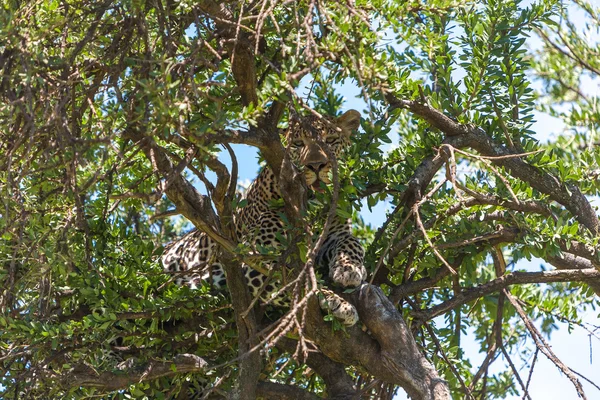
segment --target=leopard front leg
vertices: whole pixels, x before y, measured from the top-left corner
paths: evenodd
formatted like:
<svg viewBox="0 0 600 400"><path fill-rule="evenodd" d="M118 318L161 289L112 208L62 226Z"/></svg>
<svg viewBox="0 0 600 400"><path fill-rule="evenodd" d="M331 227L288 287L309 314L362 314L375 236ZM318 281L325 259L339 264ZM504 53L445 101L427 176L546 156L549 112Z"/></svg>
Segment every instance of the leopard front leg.
<svg viewBox="0 0 600 400"><path fill-rule="evenodd" d="M357 287L366 279L367 273L364 264L364 249L358 240L349 232L344 232L335 236L329 246L324 250L328 259L329 275L334 284L346 288L352 288Z"/></svg>
<svg viewBox="0 0 600 400"><path fill-rule="evenodd" d="M358 240L349 232L339 232L331 234L324 244L318 256L318 264L329 267L329 276L333 283L344 288L358 287L366 278L367 273L364 264L364 249ZM320 303L321 309L331 312L333 316L345 325L350 326L354 325L358 320L358 314L354 306L332 291L327 289L321 289Z"/></svg>

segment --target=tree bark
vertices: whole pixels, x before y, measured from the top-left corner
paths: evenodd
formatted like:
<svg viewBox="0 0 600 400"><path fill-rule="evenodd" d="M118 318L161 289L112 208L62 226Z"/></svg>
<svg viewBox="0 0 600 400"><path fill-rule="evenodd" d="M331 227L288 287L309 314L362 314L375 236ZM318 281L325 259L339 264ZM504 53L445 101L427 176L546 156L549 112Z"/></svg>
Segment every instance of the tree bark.
<svg viewBox="0 0 600 400"><path fill-rule="evenodd" d="M309 336L326 356L343 364L360 366L376 378L400 386L415 400L445 400L451 398L447 383L442 379L420 351L411 333L399 312L378 287L364 284L350 296L352 301L356 305L361 320L370 331L371 335L364 332L357 326L348 329L346 334L342 332L333 332L330 324L324 322L316 300L312 301L307 318L306 330Z"/></svg>

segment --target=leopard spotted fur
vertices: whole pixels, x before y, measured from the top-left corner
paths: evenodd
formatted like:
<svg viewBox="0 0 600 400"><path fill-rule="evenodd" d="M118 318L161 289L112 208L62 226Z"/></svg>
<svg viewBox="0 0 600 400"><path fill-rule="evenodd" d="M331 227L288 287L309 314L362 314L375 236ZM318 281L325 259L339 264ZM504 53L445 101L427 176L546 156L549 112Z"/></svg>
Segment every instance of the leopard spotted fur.
<svg viewBox="0 0 600 400"><path fill-rule="evenodd" d="M324 145L337 157L349 146L352 131L358 128L361 115L353 109L337 118L320 119L314 116L295 118L291 120L285 136L290 149L290 155L296 166L303 170L307 185L310 189L318 191L321 183L330 184L329 172L333 166ZM235 225L238 235L245 244L255 248L259 246L281 248L278 238L283 235L284 225L279 215L281 211L273 208L273 203L281 198L277 179L270 168L265 166L245 193L246 206L237 210ZM205 232L194 230L178 240L167 245L162 257L163 269L169 273L177 273L176 283L195 288L212 276L212 285L219 289L226 285L224 270L215 256L217 245ZM347 221L335 220L317 256L317 263L328 269L329 277L334 284L346 288L357 287L366 277L366 271L363 264L364 252L362 245L351 233L351 224ZM244 273L252 296L261 295L261 299L268 300L275 305L288 307L288 297L283 294L274 295L278 290L278 282L270 282L260 291L267 277L244 264ZM346 326L354 325L359 317L354 307L331 291L323 289L321 299L321 307L329 311ZM191 271L183 276L180 271ZM265 265L267 270L273 265Z"/></svg>

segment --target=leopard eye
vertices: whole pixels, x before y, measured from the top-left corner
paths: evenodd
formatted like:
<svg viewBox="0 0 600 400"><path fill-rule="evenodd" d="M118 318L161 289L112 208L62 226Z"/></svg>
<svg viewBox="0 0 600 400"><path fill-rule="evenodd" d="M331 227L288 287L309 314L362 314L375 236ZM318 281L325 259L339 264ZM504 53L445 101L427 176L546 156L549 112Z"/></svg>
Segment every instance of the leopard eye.
<svg viewBox="0 0 600 400"><path fill-rule="evenodd" d="M304 144L303 140L295 140L292 142L292 146L297 147L303 147L304 145Z"/></svg>
<svg viewBox="0 0 600 400"><path fill-rule="evenodd" d="M332 136L326 138L326 142L327 144L331 144L335 143L338 139L338 137Z"/></svg>

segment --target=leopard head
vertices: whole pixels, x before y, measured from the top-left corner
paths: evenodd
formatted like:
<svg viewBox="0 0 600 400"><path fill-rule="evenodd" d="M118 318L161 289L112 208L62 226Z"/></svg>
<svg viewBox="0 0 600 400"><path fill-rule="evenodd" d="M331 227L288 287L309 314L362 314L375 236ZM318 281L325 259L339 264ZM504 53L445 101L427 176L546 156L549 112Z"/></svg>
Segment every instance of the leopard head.
<svg viewBox="0 0 600 400"><path fill-rule="evenodd" d="M291 157L295 164L303 170L307 185L314 190L320 190L320 182L330 183L329 173L333 164L324 147L327 146L335 156L339 157L343 150L350 146L351 142L350 138L352 131L358 128L360 124L360 113L355 110L349 110L337 118L331 117L320 118L312 115L298 118L291 118L286 136L286 140L291 150Z"/></svg>

